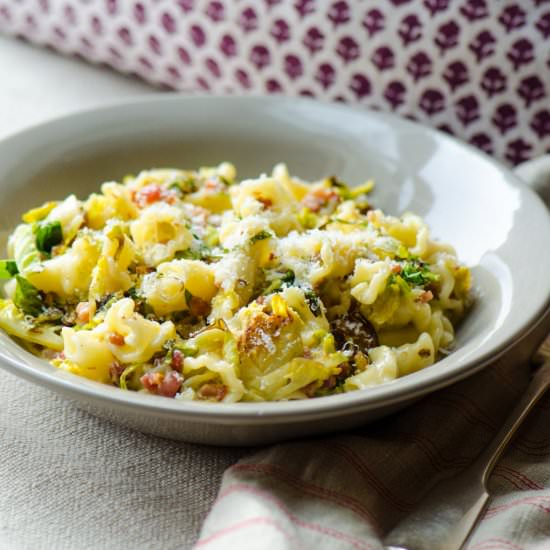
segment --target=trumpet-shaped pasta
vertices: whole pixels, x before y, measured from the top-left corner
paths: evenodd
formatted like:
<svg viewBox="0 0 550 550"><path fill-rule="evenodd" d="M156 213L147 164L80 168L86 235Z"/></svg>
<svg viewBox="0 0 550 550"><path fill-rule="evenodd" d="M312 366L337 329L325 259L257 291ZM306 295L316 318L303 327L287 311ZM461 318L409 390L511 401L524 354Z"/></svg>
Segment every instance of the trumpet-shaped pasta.
<svg viewBox="0 0 550 550"><path fill-rule="evenodd" d="M61 224L63 237L65 241L70 241L77 233L84 222L84 216L82 204L77 199L75 195L71 195L51 210L45 219L50 222L58 221Z"/></svg>
<svg viewBox="0 0 550 550"><path fill-rule="evenodd" d="M60 335L59 327L49 325L45 325L38 328L34 326L25 319L21 312L11 301L5 300L0 300L0 326L5 332L22 340L37 344L46 348L57 351L63 350L63 340Z"/></svg>
<svg viewBox="0 0 550 550"><path fill-rule="evenodd" d="M355 270L350 282L351 286L351 295L358 300L361 304L368 305L373 304L386 288L387 282L391 272L391 264L387 261L377 261L359 260L356 264Z"/></svg>
<svg viewBox="0 0 550 550"><path fill-rule="evenodd" d="M199 387L204 380L212 381L218 379L229 390L222 400L225 402L236 402L242 399L245 392L245 388L243 382L237 375L235 366L212 353L204 353L200 357L192 358L188 358L185 362L184 373L189 377L186 386L191 387ZM194 375L194 373L202 371L201 375ZM200 382L196 377L201 376Z"/></svg>
<svg viewBox="0 0 550 550"><path fill-rule="evenodd" d="M282 262L292 270L300 280L312 286L316 286L326 280L344 277L350 274L354 269L355 261L360 255L362 250L371 237L369 233L361 230L354 233L341 233L332 229L324 231L314 230L303 233L292 232L286 237L279 240L277 249Z"/></svg>
<svg viewBox="0 0 550 550"><path fill-rule="evenodd" d="M273 168L272 175L273 179L283 186L292 196L296 201L302 201L309 191L310 186L308 184L290 176L287 166L283 163L279 163Z"/></svg>
<svg viewBox="0 0 550 550"><path fill-rule="evenodd" d="M168 321L161 324L146 319L134 311L134 302L128 298L124 298L112 305L107 314L104 321L91 330L75 330L67 327L62 330L65 357L71 366L70 370L81 369L79 373L87 377L104 382L109 375L109 370L115 360L122 364L128 364L144 362L148 361L154 353L158 352L167 341L175 337L175 329L173 323Z"/></svg>
<svg viewBox="0 0 550 550"><path fill-rule="evenodd" d="M291 209L294 202L292 194L278 181L273 178L265 176L254 180L245 180L237 187L231 188L232 205L234 210L237 215L243 217L260 214L267 209L278 212Z"/></svg>
<svg viewBox="0 0 550 550"><path fill-rule="evenodd" d="M126 176L124 183L126 188L135 193L147 186L155 185L162 186L167 186L179 181L186 180L189 176L188 172L182 170L167 168L169 169L157 169L141 171L135 178L131 176Z"/></svg>
<svg viewBox="0 0 550 550"><path fill-rule="evenodd" d="M435 311L431 317L429 329L428 331L432 339L435 349L445 349L454 342L454 329L450 320L440 311Z"/></svg>
<svg viewBox="0 0 550 550"><path fill-rule="evenodd" d="M34 266L26 275L27 279L36 287L43 292L52 292L63 298L70 298L83 296L87 293L91 280L91 275L99 256L99 246L87 236L77 238L70 248L64 253Z"/></svg>
<svg viewBox="0 0 550 550"><path fill-rule="evenodd" d="M128 298L124 298L112 305L107 314L101 329L122 336L123 343L109 341L108 346L115 357L122 363L136 363L148 361L154 353L160 351L166 341L175 337L175 327L171 321L160 323L146 319L134 311L134 302Z"/></svg>
<svg viewBox="0 0 550 550"><path fill-rule="evenodd" d="M63 345L67 368L70 371L90 379L106 383L109 379L109 370L115 359L108 345L108 334L103 330L85 330L77 331L67 327L62 329Z"/></svg>
<svg viewBox="0 0 550 550"><path fill-rule="evenodd" d="M144 277L141 289L147 301L153 308L156 314L164 316L176 311L186 310L190 308L189 300L193 297L197 297L206 302L210 302L217 290L214 281L214 276L210 268L201 262L192 260L175 260L159 264L156 273L152 273Z"/></svg>
<svg viewBox="0 0 550 550"><path fill-rule="evenodd" d="M262 215L268 220L271 228L279 235L285 234L298 226L294 216L290 215L295 209L296 202L293 193L282 183L272 177L262 176L257 179L244 181L238 186L230 187L232 207L236 215L244 218L255 215Z"/></svg>
<svg viewBox="0 0 550 550"><path fill-rule="evenodd" d="M321 255L321 250L323 246L323 242L321 236L314 233L301 234L291 233L288 237L281 239L278 244L279 253L285 265L288 266L301 281L311 284L312 280L319 280L326 271L326 266L322 264ZM325 247L325 260L327 256ZM311 258L315 258L314 263Z"/></svg>
<svg viewBox="0 0 550 550"><path fill-rule="evenodd" d="M390 217L386 217L384 223L387 228L388 234L397 239L409 249L411 254L420 257L428 257L433 250L433 244L429 237L429 232L428 228L421 218L410 213L405 213L401 219Z"/></svg>
<svg viewBox="0 0 550 550"><path fill-rule="evenodd" d="M250 243L245 247L237 247L225 255L214 267L215 285L221 290L213 299L213 308L210 319L222 318L227 321L232 317L239 308L247 304L254 290L258 268L257 250L252 253ZM254 247L263 243L259 242Z"/></svg>
<svg viewBox="0 0 550 550"><path fill-rule="evenodd" d="M189 248L192 242L192 235L180 209L160 202L150 206L143 211L139 218L130 223L130 230L132 238L147 265L156 266L165 261L173 258L175 253Z"/></svg>
<svg viewBox="0 0 550 550"><path fill-rule="evenodd" d="M471 271L459 263L452 246L432 239L427 225L416 215L389 216L371 206L367 196L374 184L370 181L351 188L333 176L310 184L291 175L284 164L275 165L271 174L239 181L235 167L230 162L197 170L155 169L124 177L121 182L108 182L82 203L73 194L61 202L50 202L27 212L8 240L8 259L0 262L0 277L11 279L3 286L5 299L0 300L0 327L60 369L121 388L185 400L224 402L302 399L370 388L426 368L451 351L455 338L453 325L465 312L471 300Z"/></svg>
<svg viewBox="0 0 550 550"><path fill-rule="evenodd" d="M111 230L106 231L103 243L101 254L92 273L92 279L90 285L90 298L98 300L103 296L118 291L125 291L134 285L128 270L130 263L134 260L135 254L135 247L132 241L121 231L120 227L115 225Z"/></svg>
<svg viewBox="0 0 550 550"><path fill-rule="evenodd" d="M404 344L396 349L395 353L400 376L422 369L432 364L435 359L435 348L431 336L426 332L421 333L416 342L409 344Z"/></svg>
<svg viewBox="0 0 550 550"><path fill-rule="evenodd" d="M132 199L132 194L130 189L123 185L113 182L107 182L102 185L101 190L102 194L92 194L89 198L85 205L87 225L93 229L100 229L104 227L109 220L116 219L125 221L133 219L137 216L138 212L137 208Z"/></svg>
<svg viewBox="0 0 550 550"><path fill-rule="evenodd" d="M345 383L345 389L350 390L362 389L393 380L398 376L399 370L396 351L386 346L380 346L369 351L369 358L371 362L365 370L348 378Z"/></svg>
<svg viewBox="0 0 550 550"><path fill-rule="evenodd" d="M233 183L237 175L236 168L232 163L227 162L223 162L217 167L216 171L217 175L223 178L226 182Z"/></svg>

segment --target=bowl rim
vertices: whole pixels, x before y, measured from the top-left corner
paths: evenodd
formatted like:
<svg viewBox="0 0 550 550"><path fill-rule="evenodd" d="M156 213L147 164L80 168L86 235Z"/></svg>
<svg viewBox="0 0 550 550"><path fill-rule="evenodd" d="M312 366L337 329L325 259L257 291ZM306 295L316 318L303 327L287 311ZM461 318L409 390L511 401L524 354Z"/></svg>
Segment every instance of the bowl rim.
<svg viewBox="0 0 550 550"><path fill-rule="evenodd" d="M283 418L287 421L303 421L314 417L318 419L351 413L355 411L372 409L413 399L467 377L496 360L514 346L516 342L532 330L550 308L550 279L545 291L545 299L528 316L520 329L497 346L464 361L449 365L446 369L434 369L438 362L422 370L366 390L303 400L266 402L215 403L177 400L136 392L122 391L118 388L85 379L77 375L58 370L47 362L28 353L28 360L24 361L6 353L0 346L0 366L5 366L12 372L36 383L60 390L73 396L143 411L155 415L215 421L224 424L269 423ZM506 175L507 182L545 208L539 197L505 165L469 144L433 128L387 113L371 110L361 106L332 103L301 97L207 95L193 96L177 93L168 94L160 92L141 96L132 96L75 111L31 125L0 139L0 149L5 143L22 139L36 132L102 113L114 112L121 108L133 108L160 103L203 103L223 101L276 106L291 103L333 111L354 111L364 116L377 118L393 128L427 133L456 145L463 151L489 163L493 169ZM23 349L14 341L13 346ZM414 374L429 373L421 377Z"/></svg>

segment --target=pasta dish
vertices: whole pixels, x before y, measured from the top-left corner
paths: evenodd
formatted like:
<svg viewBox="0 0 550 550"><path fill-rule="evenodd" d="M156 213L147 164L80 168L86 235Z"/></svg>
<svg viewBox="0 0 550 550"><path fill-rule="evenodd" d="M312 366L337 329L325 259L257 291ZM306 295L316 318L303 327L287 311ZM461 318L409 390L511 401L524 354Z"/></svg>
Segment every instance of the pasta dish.
<svg viewBox="0 0 550 550"><path fill-rule="evenodd" d="M229 402L301 399L365 389L427 367L450 350L454 340L454 327L469 305L471 281L470 269L460 264L452 247L432 239L423 219L408 212L397 218L370 206L371 182L352 188L334 176L311 183L290 176L285 165L277 165L271 174L238 181L234 165L226 164L197 170L155 169L102 184L100 192L80 201L74 194L61 201L48 202L25 213L8 240L8 259L0 260L0 278L4 280L4 298L0 300L0 327L27 349L60 369L124 389L181 399Z"/></svg>

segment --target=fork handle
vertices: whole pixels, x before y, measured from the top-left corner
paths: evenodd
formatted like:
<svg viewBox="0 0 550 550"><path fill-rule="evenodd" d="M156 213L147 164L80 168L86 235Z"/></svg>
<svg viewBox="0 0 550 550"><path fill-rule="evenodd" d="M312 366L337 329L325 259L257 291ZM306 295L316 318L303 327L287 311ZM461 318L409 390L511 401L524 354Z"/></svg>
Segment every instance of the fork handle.
<svg viewBox="0 0 550 550"><path fill-rule="evenodd" d="M546 361L535 373L526 390L501 428L490 443L468 468L453 478L440 482L424 497L417 508L384 538L385 548L405 548L409 550L457 550L461 548L486 505L489 497L486 488L486 481L496 462L523 421L550 385L550 361Z"/></svg>
<svg viewBox="0 0 550 550"><path fill-rule="evenodd" d="M471 468L477 467L482 476L482 482L485 485L490 473L503 452L524 420L536 404L545 393L550 385L550 360L547 360L543 365L536 370L526 390L502 426L494 437L491 442L483 451L472 465Z"/></svg>

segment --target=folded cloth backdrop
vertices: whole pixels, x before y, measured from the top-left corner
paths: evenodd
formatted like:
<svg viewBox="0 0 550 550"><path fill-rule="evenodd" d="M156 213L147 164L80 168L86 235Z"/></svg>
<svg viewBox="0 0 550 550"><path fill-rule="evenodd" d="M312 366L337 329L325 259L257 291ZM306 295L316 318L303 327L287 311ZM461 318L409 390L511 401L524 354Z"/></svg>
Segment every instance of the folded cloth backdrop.
<svg viewBox="0 0 550 550"><path fill-rule="evenodd" d="M327 100L346 101L407 116L460 137L511 165L550 150L550 7L546 0L491 1L483 0L119 0L0 0L0 30L128 72L174 89L219 93L279 93L308 95Z"/></svg>
<svg viewBox="0 0 550 550"><path fill-rule="evenodd" d="M276 446L256 452L202 448L148 438L89 418L69 407L59 416L64 404L42 390L20 391L35 398L30 405L25 399L0 426L12 445L0 445L0 462L16 465L20 456L29 472L3 480L0 495L0 545L9 548L179 548L197 540L196 548L274 549L315 548L381 548L381 537L411 510L432 485L464 468L490 439L527 383L528 367L511 355L474 377L437 393L405 411L349 434ZM138 75L154 83L189 91L245 93L291 93L352 102L405 115L451 132L513 165L550 148L549 75L550 6L541 1L491 2L482 0L290 1L0 0L1 30ZM478 550L550 547L550 441L547 428L550 418L550 401L547 397L537 408L491 477L492 501L467 547ZM218 486L222 469L245 457L225 471L220 490L199 535L198 528ZM59 441L59 454L42 456L52 437ZM57 419L54 433L51 420L45 410Z"/></svg>

